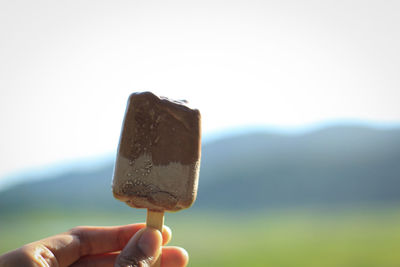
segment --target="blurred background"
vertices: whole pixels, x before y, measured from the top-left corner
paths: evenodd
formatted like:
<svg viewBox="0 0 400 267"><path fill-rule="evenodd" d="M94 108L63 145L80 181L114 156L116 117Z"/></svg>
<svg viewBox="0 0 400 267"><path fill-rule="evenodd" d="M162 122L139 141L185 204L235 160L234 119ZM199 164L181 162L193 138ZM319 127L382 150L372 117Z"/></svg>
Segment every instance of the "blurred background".
<svg viewBox="0 0 400 267"><path fill-rule="evenodd" d="M79 225L116 225L145 221L145 211L130 208L113 198L110 187L114 160L127 98L131 92L148 90L174 99L186 99L201 111L203 122L203 151L198 198L193 207L187 210L166 215L166 223L174 230L172 244L185 247L190 253L190 266L385 266L399 266L400 262L400 65L400 3L396 1L296 1L292 0L274 1L243 0L163 1L50 1L4 0L0 5L0 253Z"/></svg>

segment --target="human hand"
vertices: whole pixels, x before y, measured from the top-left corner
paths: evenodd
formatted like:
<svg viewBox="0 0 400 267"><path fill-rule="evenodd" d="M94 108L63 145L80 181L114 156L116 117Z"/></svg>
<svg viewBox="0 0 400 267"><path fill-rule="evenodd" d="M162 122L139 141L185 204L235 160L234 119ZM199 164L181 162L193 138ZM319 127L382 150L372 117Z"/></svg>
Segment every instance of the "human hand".
<svg viewBox="0 0 400 267"><path fill-rule="evenodd" d="M150 228L146 228L145 224L134 224L130 225L111 227L91 227L83 226L74 228L67 232L46 238L29 244L0 256L0 267L14 267L18 266L31 267L76 267L83 266L88 267L92 266L101 267L113 266L118 267L123 267L150 266L157 258L161 249L161 245L168 243L171 238L171 230L164 226L162 234L157 230ZM181 267L186 266L188 259L187 253L184 249L177 247L162 247L162 267Z"/></svg>

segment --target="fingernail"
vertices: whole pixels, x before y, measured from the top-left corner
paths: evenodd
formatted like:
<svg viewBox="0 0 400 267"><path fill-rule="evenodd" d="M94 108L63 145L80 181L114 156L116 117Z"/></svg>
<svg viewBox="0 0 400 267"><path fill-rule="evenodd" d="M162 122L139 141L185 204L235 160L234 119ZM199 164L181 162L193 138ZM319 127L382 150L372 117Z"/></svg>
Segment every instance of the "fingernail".
<svg viewBox="0 0 400 267"><path fill-rule="evenodd" d="M158 230L150 228L146 228L148 229L145 229L140 238L138 242L138 246L143 253L148 257L154 257L158 255L160 248L162 240L161 234Z"/></svg>

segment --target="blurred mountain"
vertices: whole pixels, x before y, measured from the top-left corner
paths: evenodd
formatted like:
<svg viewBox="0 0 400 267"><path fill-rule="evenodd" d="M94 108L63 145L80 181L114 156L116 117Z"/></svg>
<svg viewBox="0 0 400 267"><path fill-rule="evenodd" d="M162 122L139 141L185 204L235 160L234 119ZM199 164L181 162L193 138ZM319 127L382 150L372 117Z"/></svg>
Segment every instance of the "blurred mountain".
<svg viewBox="0 0 400 267"><path fill-rule="evenodd" d="M331 127L301 135L280 135L264 133L256 133L228 138L205 145L201 176L202 180L199 197L199 205L207 207L248 209L257 208L302 205L363 204L396 201L400 200L400 129L392 130L380 130L362 127Z"/></svg>
<svg viewBox="0 0 400 267"><path fill-rule="evenodd" d="M304 134L292 135L283 135L266 132L256 132L223 138L204 144L203 150L198 198L193 209L224 210L251 210L272 207L291 207L299 205L340 205L396 202L400 200L400 129L382 130L364 127L337 126L330 127ZM102 211L120 209L130 209L125 205L113 199L110 186L112 174L113 161L95 170L73 170L49 179L18 185L0 193L0 213L13 211L20 212L26 209L71 209L84 211L89 209Z"/></svg>

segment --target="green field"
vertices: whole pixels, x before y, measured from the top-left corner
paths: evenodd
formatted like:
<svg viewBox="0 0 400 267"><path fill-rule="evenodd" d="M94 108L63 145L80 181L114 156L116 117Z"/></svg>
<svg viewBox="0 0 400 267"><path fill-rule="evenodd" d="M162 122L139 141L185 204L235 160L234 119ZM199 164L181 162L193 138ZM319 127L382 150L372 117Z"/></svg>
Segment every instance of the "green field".
<svg viewBox="0 0 400 267"><path fill-rule="evenodd" d="M378 267L400 266L400 207L383 209L349 209L345 211L318 211L311 209L261 213L249 215L239 214L229 215L182 212L174 214L167 214L166 222L173 230L172 245L178 245L186 248L191 256L189 266L269 266L346 267ZM70 211L56 213L52 212L40 212L0 215L0 254L26 243L63 231L78 225L117 225L143 221L145 214L140 211L132 210L132 214L77 213Z"/></svg>

